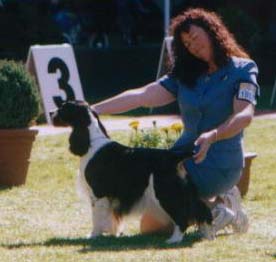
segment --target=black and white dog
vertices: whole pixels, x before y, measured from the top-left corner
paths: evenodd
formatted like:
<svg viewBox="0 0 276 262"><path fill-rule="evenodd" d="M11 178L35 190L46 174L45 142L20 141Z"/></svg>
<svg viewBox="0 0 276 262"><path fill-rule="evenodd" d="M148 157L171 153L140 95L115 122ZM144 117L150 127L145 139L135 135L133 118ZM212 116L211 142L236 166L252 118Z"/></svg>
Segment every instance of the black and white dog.
<svg viewBox="0 0 276 262"><path fill-rule="evenodd" d="M138 208L159 210L157 215L165 217L174 223L174 232L166 243L176 243L182 241L183 233L191 222L200 224L212 222L211 211L197 195L195 188L187 176L183 178L179 173L178 166L184 158L191 157L191 154L179 155L168 150L143 148L131 148L112 141L108 136L96 113L92 111L87 103L80 101L70 101L62 104L51 116L54 126L72 126L72 132L69 139L71 153L81 157L79 177L85 190L89 197L92 208L93 231L89 237L94 238L106 232L116 235L120 234L122 217L133 212Z"/></svg>

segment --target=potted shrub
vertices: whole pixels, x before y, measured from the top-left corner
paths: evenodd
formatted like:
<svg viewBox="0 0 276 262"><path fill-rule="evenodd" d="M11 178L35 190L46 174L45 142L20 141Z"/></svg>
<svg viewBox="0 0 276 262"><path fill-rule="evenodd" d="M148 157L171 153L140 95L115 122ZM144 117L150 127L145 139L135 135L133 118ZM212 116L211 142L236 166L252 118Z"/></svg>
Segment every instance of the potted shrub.
<svg viewBox="0 0 276 262"><path fill-rule="evenodd" d="M0 186L11 186L24 184L25 182L29 164L29 161L33 140L34 142L37 132L36 130L30 130L29 127L32 122L39 114L39 100L38 89L34 80L28 73L23 64L12 61L2 60L0 63Z"/></svg>

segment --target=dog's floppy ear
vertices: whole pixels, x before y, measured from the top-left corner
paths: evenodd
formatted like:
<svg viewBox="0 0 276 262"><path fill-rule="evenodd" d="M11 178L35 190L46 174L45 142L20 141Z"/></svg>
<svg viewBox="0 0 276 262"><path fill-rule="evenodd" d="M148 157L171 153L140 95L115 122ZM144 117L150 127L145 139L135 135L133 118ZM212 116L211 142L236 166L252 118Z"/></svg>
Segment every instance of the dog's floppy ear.
<svg viewBox="0 0 276 262"><path fill-rule="evenodd" d="M80 108L77 116L76 117L76 121L74 121L74 126L87 127L91 124L91 120L87 110L85 107L81 107L83 108Z"/></svg>
<svg viewBox="0 0 276 262"><path fill-rule="evenodd" d="M70 151L74 154L80 156L82 156L86 154L87 153L90 146L90 139L89 132L88 128L84 127L77 127L79 128L74 128L71 134L69 139L70 147Z"/></svg>

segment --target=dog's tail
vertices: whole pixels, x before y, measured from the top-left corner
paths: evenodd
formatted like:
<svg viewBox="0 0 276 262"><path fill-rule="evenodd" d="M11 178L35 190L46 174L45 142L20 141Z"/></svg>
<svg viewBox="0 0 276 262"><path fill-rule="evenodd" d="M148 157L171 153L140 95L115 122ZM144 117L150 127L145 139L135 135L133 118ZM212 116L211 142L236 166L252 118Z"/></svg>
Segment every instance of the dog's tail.
<svg viewBox="0 0 276 262"><path fill-rule="evenodd" d="M173 146L170 150L179 160L185 160L191 158L192 158L195 153L194 148L195 147L193 142L192 142L187 145L181 147L177 146Z"/></svg>
<svg viewBox="0 0 276 262"><path fill-rule="evenodd" d="M190 144L181 149L172 147L170 150L174 156L174 163L177 169L177 173L179 177L184 178L186 175L186 171L184 171L183 166L183 161L184 163L186 159L187 160L193 157L194 153L194 145L195 144L191 143Z"/></svg>

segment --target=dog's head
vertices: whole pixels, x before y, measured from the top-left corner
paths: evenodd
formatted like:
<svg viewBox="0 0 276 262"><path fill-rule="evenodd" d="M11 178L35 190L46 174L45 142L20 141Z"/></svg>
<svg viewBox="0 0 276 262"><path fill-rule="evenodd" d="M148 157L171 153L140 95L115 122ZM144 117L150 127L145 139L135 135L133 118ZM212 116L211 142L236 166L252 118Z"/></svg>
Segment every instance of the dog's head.
<svg viewBox="0 0 276 262"><path fill-rule="evenodd" d="M83 101L68 101L61 104L59 108L55 111L50 113L51 118L54 126L71 126L73 129L69 139L70 146L70 150L74 155L82 156L87 153L89 148L91 145L91 139L93 139L93 131L89 132L89 127L92 126L101 130L104 135L108 137L106 132L97 115L90 107L89 104ZM94 131L96 130L92 128Z"/></svg>
<svg viewBox="0 0 276 262"><path fill-rule="evenodd" d="M61 104L61 106L55 111L50 113L51 118L54 126L63 126L82 127L88 127L91 123L90 113L89 115L90 110L89 106L86 102L82 101L69 101Z"/></svg>

